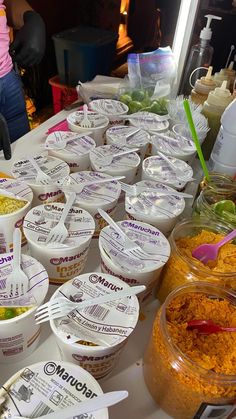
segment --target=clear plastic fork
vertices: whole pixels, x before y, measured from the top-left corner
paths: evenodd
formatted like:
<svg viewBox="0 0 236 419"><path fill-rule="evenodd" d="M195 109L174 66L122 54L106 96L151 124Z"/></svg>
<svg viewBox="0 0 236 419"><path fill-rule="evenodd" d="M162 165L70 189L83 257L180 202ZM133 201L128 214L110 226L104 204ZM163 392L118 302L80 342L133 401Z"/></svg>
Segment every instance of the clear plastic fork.
<svg viewBox="0 0 236 419"><path fill-rule="evenodd" d="M59 222L54 226L47 237L46 242L47 245L54 243L62 243L65 241L68 236L68 231L64 223L71 208L76 198L76 193L72 192L71 193L67 195L69 196L67 201L62 212Z"/></svg>
<svg viewBox="0 0 236 419"><path fill-rule="evenodd" d="M144 285L135 286L126 288L120 291L114 292L97 297L90 298L81 302L74 302L64 297L57 297L42 305L38 307L36 311L35 318L36 324L40 324L44 322L63 317L75 310L81 310L87 307L92 306L98 305L128 297L132 296L145 291L146 287Z"/></svg>
<svg viewBox="0 0 236 419"><path fill-rule="evenodd" d="M42 171L38 164L32 156L27 156L27 158L36 171L37 172L36 181L36 182L41 184L44 185L52 183L52 178L48 175Z"/></svg>
<svg viewBox="0 0 236 419"><path fill-rule="evenodd" d="M15 228L13 235L13 267L12 271L7 280L6 285L6 291L8 295L17 296L24 295L28 291L29 285L29 279L23 271L21 267L21 232L19 228Z"/></svg>
<svg viewBox="0 0 236 419"><path fill-rule="evenodd" d="M186 180L186 176L184 172L175 165L169 158L159 151L157 154L171 167L176 174L177 178L181 181L185 181ZM190 179L187 180L190 181L195 180L192 178Z"/></svg>
<svg viewBox="0 0 236 419"><path fill-rule="evenodd" d="M90 128L92 127L92 123L89 121L88 116L88 107L85 103L83 106L83 118L81 122L80 121L80 126L83 128Z"/></svg>
<svg viewBox="0 0 236 419"><path fill-rule="evenodd" d="M116 222L103 210L99 208L98 207L98 211L100 214L109 225L114 228L114 229L124 240L124 250L132 252L133 251L138 251L136 255L134 256L147 256L151 256L145 251L146 249L148 252L149 248L151 253L153 252L153 246L151 246L147 243L145 243L145 250L143 250L143 248L135 242L129 238Z"/></svg>
<svg viewBox="0 0 236 419"><path fill-rule="evenodd" d="M176 191L164 191L157 188L151 188L146 186L136 185L129 185L122 182L120 182L121 188L126 193L131 196L135 196L143 192L154 192L161 196L173 196L185 198L193 198L193 195L185 193L181 193Z"/></svg>

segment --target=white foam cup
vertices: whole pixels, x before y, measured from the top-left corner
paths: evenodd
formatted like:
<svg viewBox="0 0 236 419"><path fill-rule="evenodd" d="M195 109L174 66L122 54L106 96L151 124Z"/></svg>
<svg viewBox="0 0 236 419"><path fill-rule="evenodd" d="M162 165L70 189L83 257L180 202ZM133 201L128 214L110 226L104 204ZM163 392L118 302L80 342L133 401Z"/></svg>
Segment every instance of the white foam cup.
<svg viewBox="0 0 236 419"><path fill-rule="evenodd" d="M95 230L95 224L91 215L83 209L73 206L70 211L66 219L65 225L68 231L68 238L62 243L50 244L46 244L47 237L52 228L58 223L65 204L59 203L51 203L38 206L29 211L24 220L23 229L28 242L31 255L39 260L46 267L49 277L50 283L60 284L72 278L83 271L87 258L90 242Z"/></svg>
<svg viewBox="0 0 236 419"><path fill-rule="evenodd" d="M30 307L26 312L10 319L0 321L0 339L1 343L0 350L0 363L9 363L22 361L34 351L39 343L40 333L40 327L36 325L34 317L36 308L43 302L48 290L48 275L44 267L35 259L28 255L22 254L22 262L21 267L29 279L29 289L26 294L17 298L8 295L3 287L0 289L0 309L3 307ZM1 266L0 275L0 280L1 284L6 284L13 269L13 253L0 254L0 262Z"/></svg>
<svg viewBox="0 0 236 419"><path fill-rule="evenodd" d="M95 232L93 237L96 238L98 237L101 230L106 224L105 220L101 216L98 211L98 208L100 208L107 212L112 218L116 211L118 201L121 191L121 187L119 181L109 181L112 176L99 172L85 171L83 172L75 173L70 175L69 180L70 183L75 186L77 184L81 186L84 182L91 181L92 184L84 187L84 188L81 192L76 194L76 200L74 205L84 209L90 213L94 219L95 223ZM106 183L97 183L95 182L103 179L109 180Z"/></svg>
<svg viewBox="0 0 236 419"><path fill-rule="evenodd" d="M126 220L117 223L124 232L146 253L144 254L138 250L130 252L124 247L124 239L109 226L105 227L101 232L99 238L99 247L101 258L101 268L103 272L115 276L130 285L145 285L146 289L143 293L139 294L139 301L144 302L152 293L154 288L158 286L160 273L163 267L168 260L170 255L170 246L168 241L164 235L157 229L149 224L138 221Z"/></svg>
<svg viewBox="0 0 236 419"><path fill-rule="evenodd" d="M120 152L127 150L127 147L118 146L114 145L107 145L98 147L90 152L90 158L92 170L102 172L114 176L125 176L125 179L122 181L128 183L133 183L134 180L140 164L140 158L137 153L132 151L128 154L123 155L119 156L113 158L110 164L103 165L102 160L105 157L110 157Z"/></svg>
<svg viewBox="0 0 236 419"><path fill-rule="evenodd" d="M77 301L94 297L94 306L90 306L81 310L77 309L70 315L59 319L51 320L50 324L58 345L63 360L69 361L78 364L92 374L95 378L99 379L109 375L117 363L120 354L137 324L139 313L139 304L136 296L128 297L100 305L96 305L95 297L115 292L127 288L128 285L116 277L110 275L95 272L81 275L66 283L57 290L51 298L54 299L62 294L71 300Z"/></svg>
<svg viewBox="0 0 236 419"><path fill-rule="evenodd" d="M137 187L141 186L144 190L134 197L126 193L125 200L125 208L128 219L137 220L148 223L157 228L164 234L167 236L172 230L185 208L185 202L184 198L172 195L163 196L160 192L175 192L174 189L161 183L149 180L146 180L136 183ZM151 188L155 191L148 191L148 188Z"/></svg>
<svg viewBox="0 0 236 419"><path fill-rule="evenodd" d="M24 206L16 211L0 215L0 254L7 252L12 251L13 247L13 232L15 228L22 228L23 221L26 214L31 207L32 202L33 198L33 193L26 183L19 180L4 178L0 178L0 188L6 191L14 194L21 199L26 201ZM27 244L25 237L22 237L22 248ZM0 194L1 197L1 191Z"/></svg>
<svg viewBox="0 0 236 419"><path fill-rule="evenodd" d="M76 407L80 402L87 401L103 394L103 392L97 381L86 371L77 365L62 361L50 360L44 361L27 366L16 373L0 388L0 396L5 400L1 408L3 417L14 417L20 415L26 417L39 417L65 409L70 406L75 406L75 413L74 417L76 417ZM108 409L104 408L89 414L79 415L78 418L105 419L109 419Z"/></svg>
<svg viewBox="0 0 236 419"><path fill-rule="evenodd" d="M84 117L83 111L77 111L70 114L67 119L68 126L70 130L75 132L82 133L91 132L90 136L93 138L97 146L103 145L105 141L105 132L109 124L109 119L105 115L101 115L95 112L88 110L88 118L91 123L91 127L82 127L80 124Z"/></svg>
<svg viewBox="0 0 236 419"><path fill-rule="evenodd" d="M41 169L48 175L52 178L52 183L48 184L41 184L36 182L37 173L27 158L25 160L23 159L14 163L12 167L12 173L14 177L23 181L29 185L33 192L34 196L32 206L35 206L43 203L54 202L62 202L64 199L64 195L57 182L58 178L62 181L69 175L70 169L67 163L57 158L47 155L47 152L39 156L33 156Z"/></svg>
<svg viewBox="0 0 236 419"><path fill-rule="evenodd" d="M71 172L76 172L90 169L90 165L89 152L96 147L95 141L90 137L86 135L81 137L80 134L69 132L58 131L50 134L47 138L45 143L45 147L48 151L51 156L58 158L66 162L69 166ZM60 138L68 141L64 149L59 149L60 143Z"/></svg>

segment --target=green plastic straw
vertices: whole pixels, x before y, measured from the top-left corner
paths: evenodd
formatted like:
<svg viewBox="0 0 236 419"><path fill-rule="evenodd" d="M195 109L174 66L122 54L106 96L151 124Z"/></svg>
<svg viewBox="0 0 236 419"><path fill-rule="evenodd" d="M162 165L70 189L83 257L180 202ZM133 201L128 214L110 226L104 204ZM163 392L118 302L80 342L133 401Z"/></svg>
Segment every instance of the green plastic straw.
<svg viewBox="0 0 236 419"><path fill-rule="evenodd" d="M206 179L209 181L209 173L207 168L206 163L203 156L201 147L196 131L189 103L187 99L184 99L183 103L185 112L188 122L192 137L194 141L197 151L202 168Z"/></svg>

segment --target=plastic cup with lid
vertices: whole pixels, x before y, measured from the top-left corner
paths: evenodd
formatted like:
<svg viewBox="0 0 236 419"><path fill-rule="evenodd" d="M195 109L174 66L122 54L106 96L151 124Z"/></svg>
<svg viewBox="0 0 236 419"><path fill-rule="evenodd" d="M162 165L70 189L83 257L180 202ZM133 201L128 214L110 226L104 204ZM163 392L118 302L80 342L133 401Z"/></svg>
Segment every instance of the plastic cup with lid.
<svg viewBox="0 0 236 419"><path fill-rule="evenodd" d="M123 238L109 226L105 227L101 232L99 238L99 247L101 258L101 268L104 273L116 276L129 285L145 285L146 289L143 293L139 294L139 302L145 302L159 284L159 278L162 268L168 260L170 255L170 246L168 241L164 235L156 228L149 224L134 220L119 221L118 224L127 235L131 239L140 246L147 255L143 255L138 251L127 252L124 247ZM148 252L145 250L148 245Z"/></svg>
<svg viewBox="0 0 236 419"><path fill-rule="evenodd" d="M140 158L137 153L130 150L130 153L124 155L111 157L114 155L120 153L127 150L127 147L119 146L113 144L111 145L107 145L96 148L90 152L90 156L91 166L92 170L102 172L114 176L125 176L125 179L122 181L128 183L133 183L140 164ZM112 158L111 164L103 164L104 158Z"/></svg>
<svg viewBox="0 0 236 419"><path fill-rule="evenodd" d="M45 143L45 147L48 151L51 156L58 158L66 162L69 166L71 172L76 172L90 169L90 165L89 152L96 147L96 143L92 138L87 135L83 135L75 133L68 131L57 131L48 135ZM62 149L60 146L60 142L65 140L67 141L66 147Z"/></svg>
<svg viewBox="0 0 236 419"><path fill-rule="evenodd" d="M98 114L97 112L89 111L88 109L87 114L88 118L91 123L91 127L87 128L81 126L80 124L84 117L83 111L77 111L72 113L67 117L67 121L69 129L74 132L82 133L91 132L90 136L93 138L97 146L103 145L105 141L105 132L109 124L109 119L104 115Z"/></svg>
<svg viewBox="0 0 236 419"><path fill-rule="evenodd" d="M105 116L108 117L109 121L109 125L120 124L118 123L123 123L122 117L125 117L129 110L129 107L125 104L118 100L110 99L96 99L89 102L89 108L93 111Z"/></svg>
<svg viewBox="0 0 236 419"><path fill-rule="evenodd" d="M12 204L12 200L8 198L3 196L0 190L0 253L12 251L13 247L13 232L16 227L21 228L23 223L24 217L31 207L32 202L33 198L33 193L30 187L26 183L16 179L0 178L0 189L4 191L9 192L15 194L18 198L22 198L22 201L20 200L15 201L15 205ZM22 248L27 244L25 237L22 237Z"/></svg>
<svg viewBox="0 0 236 419"><path fill-rule="evenodd" d="M49 277L50 283L60 284L72 278L83 271L87 258L90 242L95 230L95 224L91 215L83 209L73 206L70 210L66 220L65 225L68 231L68 238L62 243L46 244L47 237L50 231L59 221L65 204L61 203L50 203L38 206L30 210L25 217L23 225L23 230L28 242L31 255L41 262L47 270Z"/></svg>
<svg viewBox="0 0 236 419"><path fill-rule="evenodd" d="M143 161L142 168L142 180L153 180L167 185L172 187L177 190L180 191L184 190L188 182L193 176L193 171L191 167L185 162L181 160L177 159L173 157L168 157L175 166L176 164L176 168L183 172L183 179L178 177L176 173L173 168L168 165L168 163L163 160L161 156L152 156L147 158Z"/></svg>
<svg viewBox="0 0 236 419"><path fill-rule="evenodd" d="M139 315L139 304L136 296L121 299L100 305L89 306L81 310L77 309L71 315L50 321L50 325L55 337L61 353L63 361L68 361L79 365L93 375L96 379L100 379L111 373L118 361L120 354L136 326ZM129 286L117 277L99 272L93 272L78 276L64 284L53 294L52 299L56 298L62 294L64 296L75 302L93 297L99 296L125 289Z"/></svg>
<svg viewBox="0 0 236 419"><path fill-rule="evenodd" d="M112 218L116 211L118 201L121 191L121 187L119 182L114 180L109 182L111 176L100 172L85 171L82 172L71 174L68 180L70 185L71 184L75 186L77 184L81 186L84 182L91 182L92 184L84 187L82 191L76 194L76 200L74 205L84 209L90 213L93 217L95 222L95 232L93 237L96 238L98 237L101 230L106 224L106 223L99 213L97 208L100 208L107 212ZM107 179L107 183L96 183L96 181L102 180Z"/></svg>
<svg viewBox="0 0 236 419"><path fill-rule="evenodd" d="M190 132L188 128L183 124L180 123L173 125L172 129L175 135L184 137L188 139L190 141L192 141L192 137ZM196 130L200 144L202 144L206 137L209 130L209 129L208 125L206 125L199 128L196 127Z"/></svg>
<svg viewBox="0 0 236 419"><path fill-rule="evenodd" d="M135 185L143 187L143 191L137 195L133 196L126 194L125 199L125 208L128 218L132 220L137 220L148 223L157 228L164 234L168 235L175 225L179 217L185 209L185 202L184 198L173 195L162 196L160 192L175 192L174 189L155 181L147 180L143 180ZM148 191L148 188L151 188L157 191Z"/></svg>
<svg viewBox="0 0 236 419"><path fill-rule="evenodd" d="M108 145L113 144L120 146L122 145L130 149L135 148L139 148L139 154L142 161L145 156L150 140L150 136L148 132L142 129L138 129L125 125L116 125L106 130L106 142Z"/></svg>
<svg viewBox="0 0 236 419"><path fill-rule="evenodd" d="M50 360L40 362L27 366L16 373L4 384L0 390L0 397L5 400L1 407L2 417L12 417L20 415L26 417L34 417L36 412L38 417L51 413L59 411L68 407L73 406L103 394L101 387L92 375L77 365L67 362L49 359ZM94 412L90 415L91 419L109 419L108 409L104 408ZM88 418L87 414L78 416L82 419Z"/></svg>
<svg viewBox="0 0 236 419"><path fill-rule="evenodd" d="M7 308L7 315L12 318L4 319L0 321L0 339L1 343L0 354L0 363L9 363L21 361L31 354L36 348L39 342L40 334L40 327L36 325L34 317L36 308L43 303L47 293L49 283L47 271L37 260L30 256L22 254L22 260L21 267L29 279L29 289L25 295L16 298L6 294L5 288L1 287L0 294L0 311ZM6 283L13 268L13 253L0 254L0 262L1 266L0 275L0 280L1 284ZM28 310L14 317L13 317L15 308L19 309L26 306Z"/></svg>
<svg viewBox="0 0 236 419"><path fill-rule="evenodd" d="M163 134L159 133L154 135L151 137L152 151L152 155L157 155L159 151L168 156L174 157L187 162L191 162L196 154L196 148L194 142L189 139L182 136L177 136L170 131Z"/></svg>
<svg viewBox="0 0 236 419"><path fill-rule="evenodd" d="M12 167L12 175L16 178L21 180L28 184L32 190L34 195L32 205L35 206L43 203L54 202L60 202L64 200L64 195L60 187L57 182L58 178L62 181L69 175L70 171L68 164L60 159L50 156L46 152L41 155L35 156L33 157L43 171L52 178L52 183L44 185L36 182L37 173L27 158L15 162Z"/></svg>
<svg viewBox="0 0 236 419"><path fill-rule="evenodd" d="M130 120L129 119L131 125L141 129L145 130L150 133L162 132L166 131L169 127L169 123L168 116L163 116L159 115L149 112L143 111L139 111L141 112L134 113L131 115Z"/></svg>

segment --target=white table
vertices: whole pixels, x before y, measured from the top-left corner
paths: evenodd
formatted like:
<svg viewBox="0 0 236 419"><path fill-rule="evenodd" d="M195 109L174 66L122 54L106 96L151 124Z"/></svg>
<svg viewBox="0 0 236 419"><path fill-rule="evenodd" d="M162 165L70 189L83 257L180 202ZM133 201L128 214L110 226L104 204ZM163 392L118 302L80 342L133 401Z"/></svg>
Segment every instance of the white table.
<svg viewBox="0 0 236 419"><path fill-rule="evenodd" d="M145 385L142 372L142 357L151 332L152 325L158 306L158 302L154 300L142 310L145 317L144 321L139 321L137 328L131 336L127 345L124 350L117 366L109 377L101 381L101 385L104 391L110 391L114 390L125 389L129 391L129 398L120 404L110 409L110 419L166 419L170 417L160 410L149 394ZM62 111L45 122L35 129L21 138L12 145L12 159L9 161L5 161L0 151L0 171L10 174L10 169L13 162L30 154L36 154L42 151L41 145L43 144L47 130L67 116L70 112ZM0 385L4 384L8 378L21 368L41 360L45 361L51 359L58 360L60 357L54 338L51 333L49 327L46 323L43 327L40 344L36 351L29 357L22 362L8 365L1 365L0 381ZM97 241L93 239L85 270L85 272L100 271L100 262ZM187 191L189 193L195 193L197 185L191 184ZM56 286L50 286L49 297L55 290Z"/></svg>

